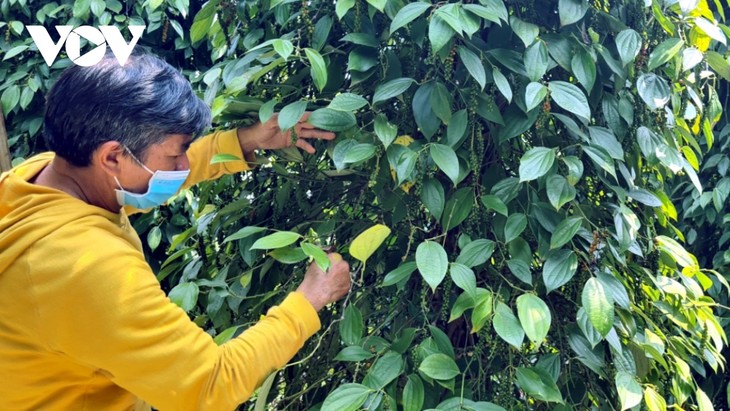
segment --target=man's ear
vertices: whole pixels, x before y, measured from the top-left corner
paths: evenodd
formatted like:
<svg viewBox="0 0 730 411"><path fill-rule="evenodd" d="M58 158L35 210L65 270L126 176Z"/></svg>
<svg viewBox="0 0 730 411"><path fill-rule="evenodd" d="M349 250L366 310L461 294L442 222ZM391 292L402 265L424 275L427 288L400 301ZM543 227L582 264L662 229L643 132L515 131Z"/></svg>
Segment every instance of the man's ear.
<svg viewBox="0 0 730 411"><path fill-rule="evenodd" d="M92 154L92 164L98 166L102 170L111 175L116 176L121 175L126 162L126 154L123 145L117 141L108 141L97 147L97 149Z"/></svg>

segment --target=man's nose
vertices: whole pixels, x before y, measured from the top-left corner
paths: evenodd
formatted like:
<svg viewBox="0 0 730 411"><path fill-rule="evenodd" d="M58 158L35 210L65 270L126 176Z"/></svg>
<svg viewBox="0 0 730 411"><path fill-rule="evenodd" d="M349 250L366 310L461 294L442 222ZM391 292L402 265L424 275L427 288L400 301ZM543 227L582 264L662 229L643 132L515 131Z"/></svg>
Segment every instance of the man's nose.
<svg viewBox="0 0 730 411"><path fill-rule="evenodd" d="M188 158L187 153L183 155L182 155L176 165L176 169L177 171L181 171L188 170L190 167L189 159Z"/></svg>

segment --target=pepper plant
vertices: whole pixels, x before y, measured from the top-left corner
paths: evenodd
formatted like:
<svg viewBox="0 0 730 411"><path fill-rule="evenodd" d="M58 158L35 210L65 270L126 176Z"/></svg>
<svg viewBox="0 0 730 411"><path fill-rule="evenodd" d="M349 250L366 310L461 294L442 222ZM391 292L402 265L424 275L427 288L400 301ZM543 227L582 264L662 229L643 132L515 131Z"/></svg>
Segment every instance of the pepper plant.
<svg viewBox="0 0 730 411"><path fill-rule="evenodd" d="M730 72L724 11L728 4L719 0L488 0L432 3L395 0L211 1L187 5L185 1L151 0L134 3L132 12L150 26L140 42L182 68L213 111L217 127L226 128L269 119L277 111L280 128L290 129L306 110L311 124L338 133L335 141L318 143L318 153L310 156L293 149L259 154L255 170L209 182L181 194L170 205L135 219L135 227L147 238L147 257L172 298L221 344L235 336L296 285L310 259L326 268L325 249L337 250L352 262L354 286L347 298L320 313L325 328L307 344L293 363L273 374L245 408L347 410L532 410L719 409L727 408L726 354L727 252L726 217L727 131L722 114ZM14 95L38 72L44 86L58 67L45 70L39 57L10 20L0 72L2 99L18 158L38 147L30 126L40 113ZM63 3L44 15L98 21L117 3L94 0ZM30 11L16 21L37 19L38 7L18 1L2 0L3 15ZM175 39L155 37L165 27L174 27ZM211 161L242 161L225 152ZM25 75L12 74L10 68L26 64Z"/></svg>

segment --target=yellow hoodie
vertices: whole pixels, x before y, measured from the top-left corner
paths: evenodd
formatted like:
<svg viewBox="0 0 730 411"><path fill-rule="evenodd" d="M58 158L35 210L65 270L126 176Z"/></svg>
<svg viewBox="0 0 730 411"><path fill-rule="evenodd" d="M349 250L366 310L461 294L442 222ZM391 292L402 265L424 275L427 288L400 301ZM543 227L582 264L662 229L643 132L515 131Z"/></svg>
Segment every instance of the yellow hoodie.
<svg viewBox="0 0 730 411"><path fill-rule="evenodd" d="M240 336L218 347L209 335L190 321L186 313L167 298L144 258L140 241L123 210L117 214L88 204L57 190L29 183L53 158L52 152L33 157L0 177L0 410L114 410L149 409L145 402L161 410L231 410L247 399L268 374L286 364L320 326L318 314L302 294L290 293L279 307L271 308L267 316ZM188 186L204 180L247 169L245 162L209 164L213 153L228 153L243 157L234 130L209 135L195 142L188 152L191 168Z"/></svg>

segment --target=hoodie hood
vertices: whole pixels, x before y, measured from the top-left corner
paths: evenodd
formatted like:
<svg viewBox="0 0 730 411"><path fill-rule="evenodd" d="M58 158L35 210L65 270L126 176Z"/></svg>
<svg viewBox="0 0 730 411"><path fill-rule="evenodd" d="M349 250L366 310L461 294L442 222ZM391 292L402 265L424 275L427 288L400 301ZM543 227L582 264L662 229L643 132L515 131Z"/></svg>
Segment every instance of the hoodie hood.
<svg viewBox="0 0 730 411"><path fill-rule="evenodd" d="M0 275L21 255L37 241L70 222L87 217L97 215L119 225L124 217L120 214L110 212L102 208L90 205L59 190L29 182L49 164L54 157L54 153L49 152L32 157L11 170L0 175Z"/></svg>

